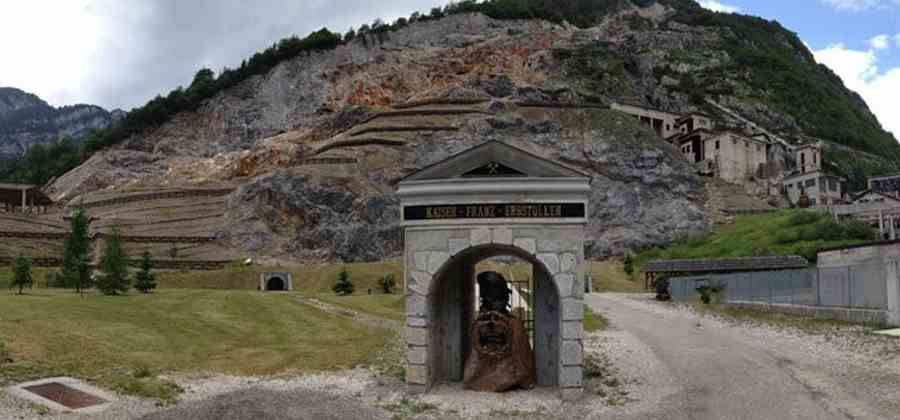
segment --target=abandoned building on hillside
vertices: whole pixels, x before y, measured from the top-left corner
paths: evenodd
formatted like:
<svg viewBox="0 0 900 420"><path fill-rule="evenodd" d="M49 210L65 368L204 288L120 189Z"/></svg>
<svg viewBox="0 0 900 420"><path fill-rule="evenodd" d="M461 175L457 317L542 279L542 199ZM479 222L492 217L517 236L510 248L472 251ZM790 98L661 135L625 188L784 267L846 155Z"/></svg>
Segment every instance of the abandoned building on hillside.
<svg viewBox="0 0 900 420"><path fill-rule="evenodd" d="M854 195L849 204L833 205L829 209L835 218L844 218L851 217L868 223L879 230L880 238L888 240L896 240L900 231L900 192L897 188L900 182L900 175L894 175L868 178L868 189Z"/></svg>
<svg viewBox="0 0 900 420"><path fill-rule="evenodd" d="M868 190L871 191L896 197L900 197L900 174L894 174L885 176L871 177L868 180Z"/></svg>
<svg viewBox="0 0 900 420"><path fill-rule="evenodd" d="M822 145L818 143L795 146L788 145L783 141L776 141L769 134L718 128L714 117L698 112L680 115L636 105L613 103L611 109L637 117L639 121L653 129L659 137L676 147L697 167L698 173L743 186L768 196L780 196L794 206L824 207L845 202L846 180L826 173L822 167ZM899 177L896 185L900 185Z"/></svg>
<svg viewBox="0 0 900 420"><path fill-rule="evenodd" d="M798 203L803 195L807 196L810 207L819 207L844 203L844 193L846 180L836 176L827 174L822 168L822 144L801 145L795 149L797 166L794 172L785 177L783 184L791 203Z"/></svg>

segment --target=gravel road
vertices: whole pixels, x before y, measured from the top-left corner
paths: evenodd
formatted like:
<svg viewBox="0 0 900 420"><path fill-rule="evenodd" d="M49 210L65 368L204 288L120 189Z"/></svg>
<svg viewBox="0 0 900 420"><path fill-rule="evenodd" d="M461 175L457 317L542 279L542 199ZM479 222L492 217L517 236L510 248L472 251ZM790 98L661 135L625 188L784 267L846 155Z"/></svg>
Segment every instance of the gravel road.
<svg viewBox="0 0 900 420"><path fill-rule="evenodd" d="M729 322L713 317L699 315L688 309L652 302L645 298L595 294L586 297L587 304L596 311L605 314L614 326L632 335L650 348L674 380L678 391L665 398L653 413L645 413L639 418L696 419L836 419L859 418L872 419L900 417L898 403L900 379L900 361L896 356L897 340L888 341L847 331L831 336L810 335L767 326Z"/></svg>
<svg viewBox="0 0 900 420"><path fill-rule="evenodd" d="M164 409L147 400L123 398L101 415L38 415L28 404L0 393L0 419L81 420L134 419L206 419L223 420L260 419L580 419L900 419L900 340L867 334L863 328L845 326L811 332L696 313L688 307L656 303L644 295L593 294L586 297L587 305L610 319L610 329L585 335L584 351L601 374L587 381L585 396L579 401L563 401L552 391L538 389L497 394L463 391L459 385L437 387L424 396L408 396L400 379L364 368L313 375L262 378L204 375L169 378L187 389L179 404Z"/></svg>

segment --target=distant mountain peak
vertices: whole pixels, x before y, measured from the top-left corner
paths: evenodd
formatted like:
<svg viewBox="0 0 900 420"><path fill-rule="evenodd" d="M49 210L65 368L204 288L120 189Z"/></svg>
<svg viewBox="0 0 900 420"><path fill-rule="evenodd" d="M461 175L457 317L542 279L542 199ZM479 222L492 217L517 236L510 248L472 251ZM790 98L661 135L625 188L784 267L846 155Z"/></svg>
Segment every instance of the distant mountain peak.
<svg viewBox="0 0 900 420"><path fill-rule="evenodd" d="M0 87L0 160L7 160L20 157L30 148L35 145L56 142L63 138L70 138L77 141L93 130L105 128L125 115L121 110L110 112L99 106L90 104L77 104L54 107L36 95L13 87Z"/></svg>

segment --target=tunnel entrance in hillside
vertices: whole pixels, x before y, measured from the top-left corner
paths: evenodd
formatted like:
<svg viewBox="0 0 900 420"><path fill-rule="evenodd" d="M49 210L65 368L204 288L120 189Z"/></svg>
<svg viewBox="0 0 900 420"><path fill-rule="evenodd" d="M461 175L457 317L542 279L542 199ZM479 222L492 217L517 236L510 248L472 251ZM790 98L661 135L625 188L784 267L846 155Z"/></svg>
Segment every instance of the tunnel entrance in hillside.
<svg viewBox="0 0 900 420"><path fill-rule="evenodd" d="M467 389L500 392L522 386L558 387L564 395L581 393L583 356L584 232L591 181L587 174L505 143L491 141L438 162L404 178L398 185L404 238L404 284L407 296L406 343L406 382L412 392L424 392L436 384L462 382ZM473 386L472 371L478 371L481 359L509 365L517 380L505 386ZM530 370L531 378L516 376Z"/></svg>
<svg viewBox="0 0 900 420"><path fill-rule="evenodd" d="M268 291L293 291L293 281L292 274L288 272L269 272L260 274L258 290L269 292Z"/></svg>
<svg viewBox="0 0 900 420"><path fill-rule="evenodd" d="M268 280L266 287L266 291L285 291L285 284L283 279L279 277L273 277Z"/></svg>

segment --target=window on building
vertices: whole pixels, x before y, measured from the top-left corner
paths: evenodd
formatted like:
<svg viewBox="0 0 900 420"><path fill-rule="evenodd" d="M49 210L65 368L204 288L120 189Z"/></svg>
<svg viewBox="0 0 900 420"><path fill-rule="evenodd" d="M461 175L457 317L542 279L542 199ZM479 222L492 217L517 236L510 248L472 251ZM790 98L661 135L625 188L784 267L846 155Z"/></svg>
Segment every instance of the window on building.
<svg viewBox="0 0 900 420"><path fill-rule="evenodd" d="M804 186L807 187L811 187L816 185L816 180L814 179L808 179L807 181L806 179Z"/></svg>
<svg viewBox="0 0 900 420"><path fill-rule="evenodd" d="M761 147L760 145L756 145L756 149L757 151L761 151Z"/></svg>
<svg viewBox="0 0 900 420"><path fill-rule="evenodd" d="M801 165L805 165L805 153L801 153Z"/></svg>
<svg viewBox="0 0 900 420"><path fill-rule="evenodd" d="M721 141L717 140L715 142L715 149L718 150L720 149L720 142Z"/></svg>
<svg viewBox="0 0 900 420"><path fill-rule="evenodd" d="M813 156L812 154L813 164L816 164L817 162L817 156L814 152Z"/></svg>
<svg viewBox="0 0 900 420"><path fill-rule="evenodd" d="M814 198L810 198L810 205L812 206L816 206L816 199Z"/></svg>
<svg viewBox="0 0 900 420"><path fill-rule="evenodd" d="M829 190L834 192L837 191L838 187L837 182L833 179L829 179L828 184Z"/></svg>

